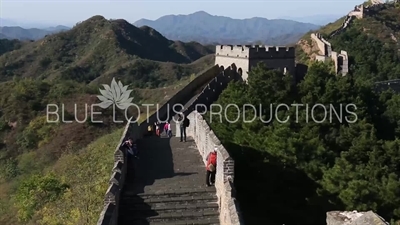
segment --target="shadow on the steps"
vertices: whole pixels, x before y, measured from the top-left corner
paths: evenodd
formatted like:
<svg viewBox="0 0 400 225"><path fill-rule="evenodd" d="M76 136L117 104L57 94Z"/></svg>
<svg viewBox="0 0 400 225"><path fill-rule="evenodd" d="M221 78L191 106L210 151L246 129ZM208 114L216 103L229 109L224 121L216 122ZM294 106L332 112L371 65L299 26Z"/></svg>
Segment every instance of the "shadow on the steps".
<svg viewBox="0 0 400 225"><path fill-rule="evenodd" d="M132 165L134 166L127 174L127 180L125 190L136 194L145 193L144 187L153 185L156 180L161 180L160 182L164 182L164 181L160 179L171 178L178 176L188 176L195 173L178 173L174 172L174 165L173 161L172 150L170 144L171 139L167 138L162 138L151 136L143 139L138 142L139 155L140 159L134 159ZM159 191L157 190L153 190L150 192ZM158 187L161 185L157 185Z"/></svg>

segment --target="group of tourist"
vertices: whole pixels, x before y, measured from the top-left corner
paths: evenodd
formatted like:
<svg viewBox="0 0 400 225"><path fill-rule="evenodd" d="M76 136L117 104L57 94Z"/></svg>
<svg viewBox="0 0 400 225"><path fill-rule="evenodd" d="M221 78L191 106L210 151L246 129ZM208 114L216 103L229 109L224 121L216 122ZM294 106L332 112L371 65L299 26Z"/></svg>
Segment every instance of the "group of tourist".
<svg viewBox="0 0 400 225"><path fill-rule="evenodd" d="M151 136L152 135L154 134L153 130L154 131L155 129L155 134L157 136L161 137L161 133L162 134L164 130L167 137L172 137L171 123L167 122L164 124L160 123L162 122L156 121L152 127L150 124L148 129Z"/></svg>
<svg viewBox="0 0 400 225"><path fill-rule="evenodd" d="M165 135L168 137L172 137L172 135L171 124L168 122L164 123L164 124L158 121L153 124L149 124L148 127L148 131L147 136L150 136L155 135L159 137L161 137L162 134L165 130Z"/></svg>
<svg viewBox="0 0 400 225"><path fill-rule="evenodd" d="M206 167L206 185L209 187L215 184L215 180L217 160L217 148L215 147L213 151L209 153L206 159L207 162ZM167 121L164 125L158 121L153 124L148 126L148 135L152 135L154 134L159 137L161 137L162 132L165 131L165 133L170 139L172 136L171 124ZM121 149L126 149L130 156L138 159L138 149L136 144L131 137L129 138L121 144ZM178 122L180 129L180 142L186 142L186 128L189 127L190 122L188 118L182 115L178 115Z"/></svg>
<svg viewBox="0 0 400 225"><path fill-rule="evenodd" d="M155 135L159 137L161 137L162 133L165 132L165 135L170 138L172 135L171 123L167 121L166 123L162 123L158 121L153 124L154 125L150 124L148 126L148 131L147 135L150 136ZM188 118L183 115L178 114L178 118L177 122L180 126L181 142L186 142L186 128L189 126L190 122Z"/></svg>

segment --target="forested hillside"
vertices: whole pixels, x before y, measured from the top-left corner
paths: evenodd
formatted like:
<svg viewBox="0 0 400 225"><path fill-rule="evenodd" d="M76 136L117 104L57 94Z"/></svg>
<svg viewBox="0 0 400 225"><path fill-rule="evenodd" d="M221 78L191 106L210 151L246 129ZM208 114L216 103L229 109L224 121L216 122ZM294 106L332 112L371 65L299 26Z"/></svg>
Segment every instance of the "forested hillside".
<svg viewBox="0 0 400 225"><path fill-rule="evenodd" d="M16 40L0 39L0 55L4 54L4 53L18 49L22 46L23 42Z"/></svg>
<svg viewBox="0 0 400 225"><path fill-rule="evenodd" d="M284 107L278 112L278 116L282 121L290 114L290 120L286 123L281 123L274 119L268 123L263 123L258 119L250 123L239 122L235 123L221 122L212 122L211 126L235 159L237 166L236 185L240 203L247 224L256 224L263 220L267 224L284 224L288 225L307 224L325 224L326 212L332 210L351 210L365 211L372 210L394 224L399 224L400 216L400 169L400 110L400 95L392 92L378 93L374 91L374 82L383 80L400 78L400 67L399 46L397 40L400 29L400 8L391 8L382 11L372 17L357 20L344 32L330 40L334 49L343 49L348 52L350 59L350 72L346 77L337 76L331 72L331 64L310 62L306 77L296 86L291 86L291 78L274 71L268 71L261 66L250 72L248 85L232 82L216 102L225 106L229 104L238 104L240 109L246 102L257 106L261 104L265 110L260 112L265 121L270 117L269 104L277 105L281 103L290 105L294 103L303 104L299 109L299 117L296 123L296 108L292 106L288 112ZM318 103L326 106L333 105L338 112L340 105L355 104L357 119L355 123L347 122L355 119L354 115L346 114L348 121L343 118L341 122L334 113L331 122L328 116L324 123L312 122L308 111L308 124L306 120L305 104L312 106ZM231 107L227 109L229 120L235 120L238 115L235 108ZM324 112L318 110L318 120L324 117ZM248 115L253 115L251 109L247 109ZM213 117L213 121L219 121L219 117Z"/></svg>
<svg viewBox="0 0 400 225"><path fill-rule="evenodd" d="M60 225L95 224L100 215L113 161L113 152L121 137L121 128L123 124L114 123L112 110L94 109L102 113L98 118L91 118L90 105L98 103L99 87L103 88L102 84L109 84L115 78L132 91L130 95L133 99L133 103L164 103L199 73L214 62L210 49L197 43L187 43L170 41L153 29L146 27L139 29L123 20L107 20L100 16L94 16L68 31L48 36L35 42L25 42L0 40L0 224L15 225ZM48 123L46 112L48 104L58 104L60 121L56 123ZM124 110L116 114L116 120L125 120ZM128 116L139 116L134 110L129 110ZM62 119L70 121L78 120L82 122L63 123ZM104 121L102 123L92 123L91 119ZM151 114L156 108L150 108ZM147 115L141 114L142 119Z"/></svg>

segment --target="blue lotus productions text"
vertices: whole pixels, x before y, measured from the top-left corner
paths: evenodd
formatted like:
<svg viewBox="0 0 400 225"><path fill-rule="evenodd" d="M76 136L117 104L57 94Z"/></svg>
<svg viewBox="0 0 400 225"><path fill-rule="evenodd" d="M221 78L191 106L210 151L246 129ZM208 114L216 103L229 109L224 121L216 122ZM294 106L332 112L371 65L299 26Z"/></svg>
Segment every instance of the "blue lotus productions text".
<svg viewBox="0 0 400 225"><path fill-rule="evenodd" d="M303 121L307 123L311 122L320 123L328 122L332 123L333 121L342 123L344 121L348 123L355 123L358 118L355 112L357 108L355 104L340 104L335 106L331 104L327 105L321 104L270 104L269 106L261 105L257 106L250 104L245 104L241 107L235 104L229 104L225 106L217 104L212 104L208 107L203 104L197 104L189 108L205 116L209 115L209 122L221 122L235 123L241 120L245 123L250 123L258 119L265 123L269 123L275 120L280 123L285 123L294 120L298 124L300 116L302 122ZM175 121L174 115L179 114L188 110L183 105L179 104L168 104L161 106L158 104L140 104L142 105L131 104L127 109L123 110L125 116L125 120L117 120L115 115L117 110L121 110L117 108L113 105L112 109L113 119L113 123L124 123L128 121L132 123L144 120L140 118L144 116L149 123L150 115L150 107L156 108L154 113L157 121L166 122L171 118ZM103 123L103 120L94 119L95 116L101 117L100 107L96 104L80 106L74 105L74 120L66 120L65 115L65 108L63 103L60 108L57 104L49 104L46 111L47 123L73 123L71 122L84 123L89 121L92 123ZM78 108L85 109L85 118L78 120L77 116ZM265 112L269 109L269 118L260 117L260 112ZM129 108L137 115L134 120L128 112ZM146 107L145 112L142 112L143 107ZM232 118L233 114L236 118ZM290 116L288 115L290 110Z"/></svg>

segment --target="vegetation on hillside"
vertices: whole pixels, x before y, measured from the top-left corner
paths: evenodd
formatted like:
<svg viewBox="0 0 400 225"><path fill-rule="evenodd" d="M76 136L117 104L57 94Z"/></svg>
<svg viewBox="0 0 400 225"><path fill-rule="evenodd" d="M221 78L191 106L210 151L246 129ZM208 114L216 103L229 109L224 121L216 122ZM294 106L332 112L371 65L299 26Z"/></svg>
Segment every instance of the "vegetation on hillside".
<svg viewBox="0 0 400 225"><path fill-rule="evenodd" d="M210 53L209 49L195 43L176 43L167 39L153 29L149 28L138 28L130 24L124 20L107 20L100 16L95 16L77 25L70 30L53 35L50 35L43 39L26 45L15 51L0 56L0 80L8 80L14 76L34 77L54 79L55 77L59 77L88 83L94 79L110 73L115 73L119 70L134 69L135 65L133 61L140 58L157 61L176 63L190 63ZM147 69L140 72L146 73Z"/></svg>
<svg viewBox="0 0 400 225"><path fill-rule="evenodd" d="M113 163L112 155L120 138L122 124L114 123L112 109L93 109L103 114L91 119L90 105L98 103L99 88L103 84L109 84L113 78L129 86L134 103L164 103L191 80L199 72L213 64L213 56L207 55L211 50L196 43L186 43L169 41L151 28L137 28L122 20L106 20L100 16L95 16L68 31L49 36L39 41L22 43L15 41L1 40L1 46L6 46L5 51L0 57L0 224L18 225L23 224L36 225L81 224L90 225L96 222L103 205L102 203ZM46 113L48 104L57 104L60 120L69 121L77 119L84 122L67 123L62 121L50 123L46 120L56 120L56 116L47 117ZM125 119L124 111L117 111L115 117L120 121ZM129 109L128 115L139 116L135 109ZM102 120L104 123L94 123L90 120ZM49 107L49 111L53 111L56 107ZM148 115L141 114L141 120ZM147 112L144 106L141 112Z"/></svg>
<svg viewBox="0 0 400 225"><path fill-rule="evenodd" d="M96 181L97 190L83 202L73 208L72 202L80 195L87 195L79 190L95 181L85 177L84 169L96 171L93 180L97 175L109 178L113 157L109 155L113 152L119 140L121 132L114 134L113 140L101 138L91 152L91 147L85 147L94 140L102 136L110 133L125 124L114 123L112 109L102 110L95 107L95 112L102 112L100 116L92 119L89 111L85 110L85 105L97 104L97 98L98 86L90 86L74 81L57 80L49 81L24 78L6 82L0 83L0 200L0 224L55 224L57 217L61 221L70 221L64 224L94 224L84 223L86 216L90 217L90 221L94 221L98 216L103 205L98 202L103 199L107 182L103 180ZM157 89L135 89L130 86L134 91L130 96L134 98L133 103L163 103L171 97L188 83L190 79L183 79L174 85ZM72 120L76 118L84 123L65 123L61 121L57 123L47 123L46 108L47 104L58 104L59 119ZM32 188L43 189L47 194L39 193L31 197ZM124 121L123 111L117 111L116 120ZM96 154L103 154L105 150L109 153L101 159L96 159ZM128 115L139 116L135 110L129 110ZM56 169L57 165L62 164L66 160L63 170ZM91 123L91 119L103 121L101 124ZM47 170L54 172L43 177L36 174L47 174ZM140 119L146 118L147 114L141 114ZM143 106L141 112L147 112ZM79 212L88 209L87 213ZM63 204L71 201L71 205ZM50 120L57 119L50 116ZM48 220L53 222L39 222ZM78 177L71 176L80 174Z"/></svg>
<svg viewBox="0 0 400 225"><path fill-rule="evenodd" d="M112 133L98 139L83 149L78 149L72 145L63 154L54 165L46 166L42 171L37 169L41 162L36 161L35 152L27 152L19 156L15 169L27 172L15 187L15 191L11 198L2 198L0 202L0 222L3 224L30 224L34 225L39 224L53 225L60 224L95 224L103 207L101 207L113 164L113 153L121 137L122 129L118 129ZM15 206L16 215L12 213ZM9 206L14 206L10 210Z"/></svg>
<svg viewBox="0 0 400 225"><path fill-rule="evenodd" d="M364 29L372 25L360 20L343 33L330 40L335 49L346 49L350 58L350 72L346 77L334 76L329 65L315 62L311 63L304 80L296 86L291 86L291 78L275 71L268 71L261 65L250 72L248 84L231 83L216 102L222 105L238 104L241 109L244 103L263 106L264 112L260 110L256 121L248 123L239 122L231 124L225 120L221 123L214 122L210 125L236 160L236 184L239 201L244 212L245 219L248 224L257 224L261 221L270 224L324 224L327 210L351 210L365 211L372 210L394 224L400 220L399 196L400 184L399 180L400 156L400 130L398 106L400 102L400 95L389 91L381 93L374 92L374 82L383 80L400 78L399 55L397 42L383 39L384 32L388 32L388 26L378 26L368 34ZM316 123L312 121L309 108L307 124L305 105L313 106L318 103L334 107L339 114L339 105L356 104L357 123L347 122L356 119L343 108L342 121L332 111L328 111L327 117L323 123ZM274 118L268 123L260 122L260 115L267 121L279 103L289 104L303 104L298 111L298 119L296 123L296 107L292 106L288 112L284 107L276 115L283 121L288 114L290 118L287 123L281 123ZM244 115L238 115L234 108L227 108L228 119L233 120ZM318 109L313 113L318 120L324 118L324 111ZM254 112L248 108L247 113L250 120ZM390 12L398 14L398 9L391 9L382 13ZM396 38L399 30L392 30ZM219 118L213 117L213 121L219 121ZM273 110L269 111L270 103Z"/></svg>
<svg viewBox="0 0 400 225"><path fill-rule="evenodd" d="M0 39L0 55L1 55L7 52L19 49L22 45L22 42L21 42L17 40Z"/></svg>

